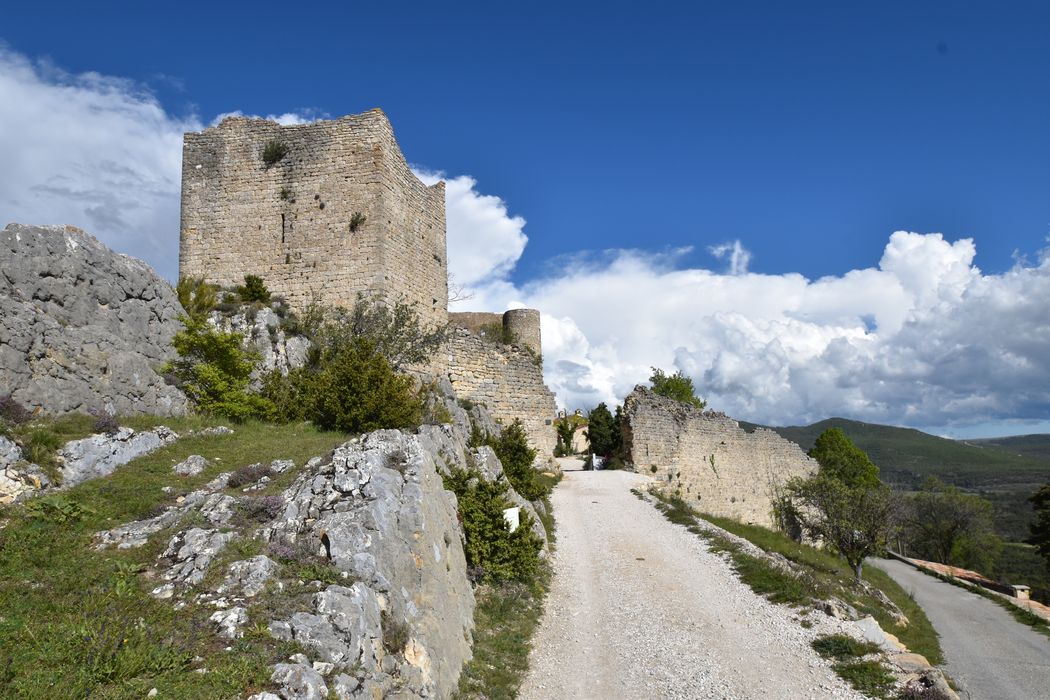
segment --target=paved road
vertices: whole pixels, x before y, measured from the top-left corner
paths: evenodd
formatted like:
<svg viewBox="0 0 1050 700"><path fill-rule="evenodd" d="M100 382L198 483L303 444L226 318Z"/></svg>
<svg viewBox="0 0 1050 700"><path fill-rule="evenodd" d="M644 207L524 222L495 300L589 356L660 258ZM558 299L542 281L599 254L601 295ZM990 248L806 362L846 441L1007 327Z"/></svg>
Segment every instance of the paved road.
<svg viewBox="0 0 1050 700"><path fill-rule="evenodd" d="M664 698L859 699L812 650L808 643L819 634L836 632L846 624L823 615L812 615L815 627L804 630L789 608L770 604L739 582L724 559L710 551L700 538L669 522L650 505L630 493L631 486L647 479L629 472L567 472L552 497L558 532L552 587L530 660L530 671L519 696L526 699L599 698L603 700Z"/></svg>
<svg viewBox="0 0 1050 700"><path fill-rule="evenodd" d="M891 560L871 560L873 564L886 571L911 594L924 610L939 634L946 662L943 668L959 688L961 698L973 700L1033 700L1050 697L1050 640L1015 621L1006 610L980 596L922 573L902 562Z"/></svg>

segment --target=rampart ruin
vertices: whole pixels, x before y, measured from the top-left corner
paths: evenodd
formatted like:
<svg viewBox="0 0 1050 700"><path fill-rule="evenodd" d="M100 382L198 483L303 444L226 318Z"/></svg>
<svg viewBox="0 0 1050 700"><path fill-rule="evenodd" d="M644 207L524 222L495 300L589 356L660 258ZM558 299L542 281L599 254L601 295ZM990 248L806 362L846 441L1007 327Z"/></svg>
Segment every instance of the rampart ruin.
<svg viewBox="0 0 1050 700"><path fill-rule="evenodd" d="M557 442L553 426L556 406L554 394L544 385L540 360L540 337L539 312L528 309L515 309L502 314L486 313L451 313L450 318L453 328L448 347L448 375L457 397L484 404L497 420L505 426L516 419L522 422L532 447L537 450L541 458L550 458ZM494 338L484 335L492 330L494 324L507 330L516 342L509 344L502 342L503 337Z"/></svg>
<svg viewBox="0 0 1050 700"><path fill-rule="evenodd" d="M749 434L736 421L721 413L700 410L687 404L656 394L649 389L639 386L624 400L624 440L628 459L640 472L652 475L661 491L679 495L702 512L768 527L774 526L771 512L774 489L794 476L805 476L817 470L817 463L806 455L798 445L767 429L759 428Z"/></svg>
<svg viewBox="0 0 1050 700"><path fill-rule="evenodd" d="M555 412L554 396L544 384L539 358L541 350L540 313L531 309L516 309L503 313L448 313L447 263L444 182L427 187L411 171L395 139L390 122L381 110L302 125L282 126L267 120L232 117L200 132L184 135L180 254L180 277L199 277L224 287L239 284L248 273L260 276L272 292L285 298L299 310L315 299L328 304L351 306L360 293L414 304L423 322L439 326L451 321L454 328L449 344L428 370L435 374L447 374L460 398L485 404L500 424L521 420L540 459L550 458L556 441L552 423ZM482 337L491 323L505 330L499 338Z"/></svg>

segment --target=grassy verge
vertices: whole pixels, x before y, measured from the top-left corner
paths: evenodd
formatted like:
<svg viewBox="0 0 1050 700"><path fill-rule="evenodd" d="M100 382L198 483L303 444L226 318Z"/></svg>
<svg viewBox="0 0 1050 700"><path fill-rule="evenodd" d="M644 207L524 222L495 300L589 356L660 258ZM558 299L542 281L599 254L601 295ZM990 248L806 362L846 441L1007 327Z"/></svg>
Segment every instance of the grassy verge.
<svg viewBox="0 0 1050 700"><path fill-rule="evenodd" d="M244 638L227 643L215 635L207 618L214 610L191 604L176 612L170 601L157 601L149 595L150 582L139 576L167 543L163 532L141 549L94 551L91 537L97 531L155 514L157 508L200 486L218 474L258 462L292 458L300 467L308 458L324 453L347 438L342 434L321 432L304 425L280 426L250 423L236 426L234 435L188 436L118 469L112 476L29 501L27 505L0 508L0 697L23 698L87 697L98 698L142 698L155 686L161 698L213 698L242 696L265 687L271 663L290 654L291 648L274 641L265 628L265 615L251 618ZM165 420L140 418L120 422L142 429L162 422L180 433L212 424L202 419ZM212 465L197 477L185 478L172 474L171 466L192 454L202 454ZM241 546L251 549L251 542L234 542L229 555ZM37 430L68 430L41 423ZM171 494L160 491L163 486L175 487Z"/></svg>
<svg viewBox="0 0 1050 700"><path fill-rule="evenodd" d="M499 585L483 585L476 590L475 624L473 658L463 669L456 698L510 698L515 696L528 670L528 660L532 638L538 628L543 612L543 603L549 590L552 573L550 563L542 562L537 575L528 583L506 583ZM539 477L547 495L542 498L545 509L538 511L552 551L556 541L556 528L549 495L562 476L543 472Z"/></svg>
<svg viewBox="0 0 1050 700"><path fill-rule="evenodd" d="M534 580L527 583L508 583L498 586L481 586L476 592L475 624L473 658L464 668L456 698L510 698L515 697L528 669L528 658L531 647L531 640L541 620L544 600L550 585L551 573L549 564L543 564Z"/></svg>
<svg viewBox="0 0 1050 700"><path fill-rule="evenodd" d="M715 549L728 552L741 579L760 594L775 602L797 605L808 605L834 596L850 604L862 614L871 614L884 630L895 635L913 651L922 654L934 665L942 663L943 658L936 632L923 611L903 588L882 571L870 566L866 567L863 576L865 581L881 591L902 611L909 621L907 626L898 625L893 617L879 601L861 589L852 585L852 574L845 562L827 551L795 542L785 535L759 526L743 524L733 520L698 513L680 499L657 495L664 515L673 522L685 525L692 532L708 539ZM804 572L802 577L793 576L774 567L764 560L746 554L735 544L726 539L713 536L694 525L697 516L749 541L766 552L779 554L798 566Z"/></svg>

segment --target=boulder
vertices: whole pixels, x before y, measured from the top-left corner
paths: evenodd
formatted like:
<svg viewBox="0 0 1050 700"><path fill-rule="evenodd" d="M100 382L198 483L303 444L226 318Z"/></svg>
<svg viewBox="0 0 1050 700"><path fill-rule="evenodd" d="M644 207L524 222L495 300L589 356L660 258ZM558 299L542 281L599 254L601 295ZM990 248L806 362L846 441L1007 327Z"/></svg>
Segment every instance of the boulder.
<svg viewBox="0 0 1050 700"><path fill-rule="evenodd" d="M208 460L200 455L191 455L183 461L175 465L172 469L174 473L183 476L195 476L200 473L209 466Z"/></svg>
<svg viewBox="0 0 1050 700"><path fill-rule="evenodd" d="M96 477L109 475L117 468L137 458L175 441L179 436L168 428L161 426L149 431L137 432L129 428L122 428L114 435L98 434L79 440L71 441L58 451L58 455L61 465L59 469L61 487L68 487Z"/></svg>
<svg viewBox="0 0 1050 700"><path fill-rule="evenodd" d="M177 388L168 385L156 370L174 355L170 340L181 326L176 317L182 312L173 288L142 261L115 253L89 234L70 226L29 226L12 223L0 232L0 259L4 260L0 289L0 386L6 386L20 404L52 414L103 409L112 414L136 414L181 415L189 409L187 399Z"/></svg>

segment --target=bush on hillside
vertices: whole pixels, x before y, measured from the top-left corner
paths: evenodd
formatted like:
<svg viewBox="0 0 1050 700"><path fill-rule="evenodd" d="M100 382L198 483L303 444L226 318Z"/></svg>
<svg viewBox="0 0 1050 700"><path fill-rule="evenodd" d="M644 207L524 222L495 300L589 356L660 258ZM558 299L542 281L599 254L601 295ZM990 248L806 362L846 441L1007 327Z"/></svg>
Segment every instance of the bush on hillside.
<svg viewBox="0 0 1050 700"><path fill-rule="evenodd" d="M690 404L699 409L704 409L708 403L696 396L694 386L691 378L683 374L680 370L671 375L667 375L663 370L653 367L649 380L655 393L682 402Z"/></svg>
<svg viewBox="0 0 1050 700"><path fill-rule="evenodd" d="M173 375L177 384L202 413L225 417L238 422L255 417L265 418L273 414L273 406L268 400L248 391L249 380L258 356L242 348L243 338L240 333L225 333L211 326L203 316L182 316L184 328L176 334L172 341L179 357L166 365L162 372Z"/></svg>
<svg viewBox="0 0 1050 700"><path fill-rule="evenodd" d="M540 479L534 465L537 451L529 447L524 427L519 420L515 420L511 425L504 427L499 437L489 442L501 463L508 480L513 488L524 498L530 501L540 499L548 495L549 490Z"/></svg>
<svg viewBox="0 0 1050 700"><path fill-rule="evenodd" d="M271 295L262 278L256 275L249 274L244 276L244 284L237 287L236 291L242 302L249 303L266 303L270 301Z"/></svg>
<svg viewBox="0 0 1050 700"><path fill-rule="evenodd" d="M502 511L513 506L506 498L508 484L502 480L493 482L486 481L477 470L452 469L444 478L444 487L456 494L459 514L462 520L466 542L464 549L469 567L479 573L478 578L490 582L510 580L529 581L536 573L540 564L539 553L543 545L542 539L532 531L533 519L527 512L520 512L519 527L512 533Z"/></svg>
<svg viewBox="0 0 1050 700"><path fill-rule="evenodd" d="M177 283L176 291L179 302L187 314L192 317L198 317L205 316L213 310L219 303L218 296L219 290L218 286L205 282L203 278L181 277Z"/></svg>
<svg viewBox="0 0 1050 700"><path fill-rule="evenodd" d="M418 425L422 418L422 401L413 390L413 379L397 373L369 340L355 337L342 346L318 349L308 366L291 371L285 378L274 372L264 382L263 395L274 408L275 417L281 421L310 420L320 428L356 433L386 428L403 428Z"/></svg>

